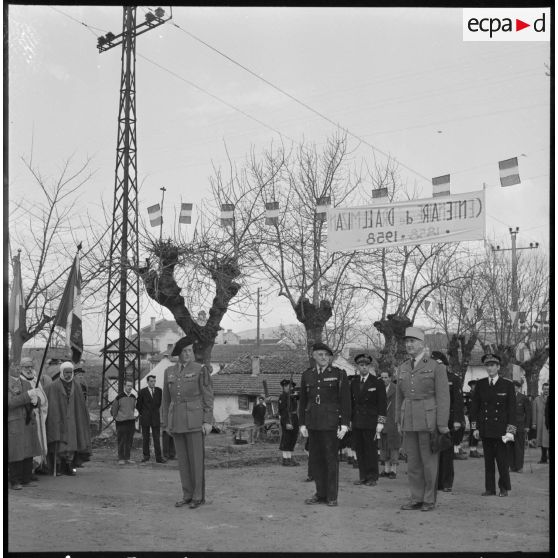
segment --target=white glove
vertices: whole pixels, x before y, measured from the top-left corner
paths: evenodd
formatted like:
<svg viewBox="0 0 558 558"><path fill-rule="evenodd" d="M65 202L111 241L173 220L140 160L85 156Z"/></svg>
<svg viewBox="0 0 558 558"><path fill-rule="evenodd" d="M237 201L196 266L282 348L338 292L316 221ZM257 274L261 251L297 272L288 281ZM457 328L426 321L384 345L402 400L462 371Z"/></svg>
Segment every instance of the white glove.
<svg viewBox="0 0 558 558"><path fill-rule="evenodd" d="M341 425L338 429L337 433L337 437L338 439L342 439L344 437L348 430L348 427L345 425Z"/></svg>
<svg viewBox="0 0 558 558"><path fill-rule="evenodd" d="M458 431L461 427L461 423L459 422L454 422L453 425L454 430Z"/></svg>
<svg viewBox="0 0 558 558"><path fill-rule="evenodd" d="M511 433L509 432L502 436L502 441L505 443L514 441L514 435Z"/></svg>
<svg viewBox="0 0 558 558"><path fill-rule="evenodd" d="M384 427L384 424L380 423L378 423L376 427L376 433L379 434L383 431Z"/></svg>
<svg viewBox="0 0 558 558"><path fill-rule="evenodd" d="M33 388L27 391L28 396L29 395L32 405L36 405L38 401L38 390L35 388Z"/></svg>
<svg viewBox="0 0 558 558"><path fill-rule="evenodd" d="M480 437L480 435L478 429L475 429L473 432L473 437L478 440Z"/></svg>
<svg viewBox="0 0 558 558"><path fill-rule="evenodd" d="M301 425L299 428L299 430L303 437L308 437L308 433L307 429L305 425Z"/></svg>
<svg viewBox="0 0 558 558"><path fill-rule="evenodd" d="M208 423L203 423L202 426L202 430L204 435L208 435L212 430L212 425Z"/></svg>

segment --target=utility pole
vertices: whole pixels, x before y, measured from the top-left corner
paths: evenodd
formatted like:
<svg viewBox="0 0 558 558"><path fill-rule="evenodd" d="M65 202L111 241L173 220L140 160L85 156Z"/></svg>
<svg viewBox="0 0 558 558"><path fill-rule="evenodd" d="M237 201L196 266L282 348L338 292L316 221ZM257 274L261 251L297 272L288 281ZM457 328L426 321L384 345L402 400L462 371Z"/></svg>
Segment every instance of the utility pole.
<svg viewBox="0 0 558 558"><path fill-rule="evenodd" d="M103 349L103 363L99 431L103 430L103 416L109 410L108 391L111 386L121 393L127 374L132 377L135 387L139 389L140 365L139 277L131 269L139 263L138 230L136 118L135 73L136 51L136 37L168 21L172 16L164 18L165 12L161 7L147 13L144 22L136 25L136 6L123 6L122 34L116 35L110 32L98 38L97 47L100 53L122 44L120 98L119 107L115 183L106 310L105 337ZM117 382L108 375L113 376L117 373Z"/></svg>
<svg viewBox="0 0 558 558"><path fill-rule="evenodd" d="M260 351L260 291L260 287L258 287L257 292L257 323L256 342L257 354L259 357Z"/></svg>

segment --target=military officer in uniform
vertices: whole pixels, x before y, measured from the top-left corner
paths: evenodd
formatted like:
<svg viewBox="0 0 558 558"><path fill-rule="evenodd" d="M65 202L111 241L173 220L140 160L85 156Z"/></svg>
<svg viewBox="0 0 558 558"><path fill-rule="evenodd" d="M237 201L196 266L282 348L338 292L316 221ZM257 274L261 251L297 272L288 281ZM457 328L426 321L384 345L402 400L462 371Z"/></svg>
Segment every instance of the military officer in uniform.
<svg viewBox="0 0 558 558"><path fill-rule="evenodd" d="M516 430L514 442L507 444L508 452L508 460L511 472L522 473L524 461L525 445L525 435L530 426L531 412L531 404L529 398L521 392L522 383L514 379L513 383L515 387L516 395Z"/></svg>
<svg viewBox="0 0 558 558"><path fill-rule="evenodd" d="M489 377L478 380L472 399L471 410L471 428L475 438L481 438L484 452L485 474L485 491L481 495L486 496L496 495L495 480L495 460L499 474L499 496L507 496L511 487L507 454L506 441L513 441L516 430L516 401L513 383L509 380L499 377L499 373L501 358L489 352L482 357L482 362L486 367Z"/></svg>
<svg viewBox="0 0 558 558"><path fill-rule="evenodd" d="M449 363L447 358L442 352L436 351L432 351L431 357L446 368L449 387L450 399L450 405L448 426L452 432L452 436L455 445L455 436L460 433L465 421L463 395L462 395L460 378L449 370ZM454 478L454 446L439 452L438 490L442 490L445 492L451 492Z"/></svg>
<svg viewBox="0 0 558 558"><path fill-rule="evenodd" d="M439 456L431 451L431 436L449 432L448 424L450 402L449 387L445 367L425 354L424 332L416 327L408 327L405 333L405 344L407 352L411 358L403 362L397 370L396 399L396 421L403 435L403 446L407 454L408 476L411 498L410 502L400 507L404 510L415 510L430 511L434 509L436 500Z"/></svg>
<svg viewBox="0 0 558 558"><path fill-rule="evenodd" d="M359 354L355 358L359 373L359 378L351 382L351 391L352 413L351 420L352 434L356 452L359 471L359 480L353 481L355 485L375 486L379 477L378 462L378 446L377 441L380 437L386 421L386 412L387 402L385 386L381 380L375 376L375 372L378 366L376 361L370 354Z"/></svg>
<svg viewBox="0 0 558 558"><path fill-rule="evenodd" d="M175 504L177 508L188 504L191 509L195 509L205 502L204 455L204 437L212 431L214 397L210 371L206 366L195 362L195 344L199 343L195 335L188 335L177 342L172 352L172 356L179 356L179 363L166 369L164 375L162 402L162 428L167 430L174 440L184 498Z"/></svg>
<svg viewBox="0 0 558 558"><path fill-rule="evenodd" d="M342 439L347 432L350 420L350 395L348 379L344 370L330 365L330 359L333 355L332 349L322 343L316 343L313 347L313 358L316 364L302 373L299 407L300 431L304 437L309 436L309 451L310 469L316 485L316 494L304 502L308 504L327 503L328 506L337 506L338 488L338 439Z"/></svg>

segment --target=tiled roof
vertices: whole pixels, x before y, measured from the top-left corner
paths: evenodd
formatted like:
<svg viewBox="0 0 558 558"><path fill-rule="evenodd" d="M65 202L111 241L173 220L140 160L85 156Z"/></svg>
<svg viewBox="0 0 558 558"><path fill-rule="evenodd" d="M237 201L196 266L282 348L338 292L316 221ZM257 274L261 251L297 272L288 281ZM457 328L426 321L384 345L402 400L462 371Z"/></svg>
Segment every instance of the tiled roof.
<svg viewBox="0 0 558 558"><path fill-rule="evenodd" d="M291 371L301 372L309 366L309 360L306 352L295 352L290 349L280 353L276 352L273 354L260 354L260 374L276 374L290 375ZM251 374L252 368L252 359L249 353L240 357L232 363L228 365L222 373L237 374Z"/></svg>
<svg viewBox="0 0 558 558"><path fill-rule="evenodd" d="M212 376L214 393L217 395L251 395L256 396L264 393L263 380L266 380L270 396L278 396L282 390L279 382L285 377L290 377L290 373L285 375L273 374L261 374L256 376L252 376L247 374L217 374ZM297 386L300 386L301 373L294 373L293 380Z"/></svg>
<svg viewBox="0 0 558 558"><path fill-rule="evenodd" d="M163 319L155 322L155 326L153 331L150 324L145 326L140 329L140 336L148 336L146 337L156 336L165 331L170 329L178 335L183 336L184 332L177 323L173 320Z"/></svg>
<svg viewBox="0 0 558 558"><path fill-rule="evenodd" d="M257 348L256 344L245 344L241 345L227 344L215 344L212 351L211 361L219 363L231 363L242 357L249 357L257 354ZM260 356L282 355L293 351L289 347L281 345L260 345L259 352Z"/></svg>

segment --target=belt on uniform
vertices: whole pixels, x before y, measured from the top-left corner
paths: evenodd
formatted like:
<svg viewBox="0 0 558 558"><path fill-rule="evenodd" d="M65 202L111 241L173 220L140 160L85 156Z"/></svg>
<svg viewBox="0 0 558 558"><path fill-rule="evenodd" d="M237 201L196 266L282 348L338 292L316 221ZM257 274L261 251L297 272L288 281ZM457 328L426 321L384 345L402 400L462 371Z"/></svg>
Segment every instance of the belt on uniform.
<svg viewBox="0 0 558 558"><path fill-rule="evenodd" d="M320 404L320 395L318 394L315 398L315 400L316 404Z"/></svg>
<svg viewBox="0 0 558 558"><path fill-rule="evenodd" d="M405 399L412 400L431 400L435 401L435 399L434 395L422 396L413 395L409 396L407 396L406 394Z"/></svg>

